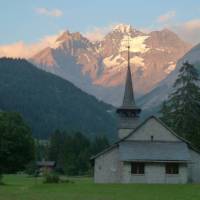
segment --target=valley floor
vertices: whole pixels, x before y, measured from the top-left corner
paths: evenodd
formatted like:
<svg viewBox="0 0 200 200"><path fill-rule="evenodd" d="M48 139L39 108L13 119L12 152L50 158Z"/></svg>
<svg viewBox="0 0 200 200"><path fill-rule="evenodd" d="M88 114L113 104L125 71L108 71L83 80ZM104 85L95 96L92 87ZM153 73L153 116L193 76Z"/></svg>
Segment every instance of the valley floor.
<svg viewBox="0 0 200 200"><path fill-rule="evenodd" d="M136 184L94 184L91 178L69 178L74 181L70 183L48 184L44 184L40 178L32 178L25 175L5 175L3 180L4 180L5 185L0 186L0 200L200 200L200 185L195 184L181 185L158 185Z"/></svg>

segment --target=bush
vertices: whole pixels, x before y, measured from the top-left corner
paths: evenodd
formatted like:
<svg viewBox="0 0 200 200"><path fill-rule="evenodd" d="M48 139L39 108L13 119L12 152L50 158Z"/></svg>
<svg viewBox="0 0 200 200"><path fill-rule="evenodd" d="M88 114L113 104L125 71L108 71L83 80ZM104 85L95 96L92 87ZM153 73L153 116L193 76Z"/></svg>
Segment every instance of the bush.
<svg viewBox="0 0 200 200"><path fill-rule="evenodd" d="M46 173L44 177L45 179L44 178L44 183L59 183L60 182L60 178L58 174L54 173L50 172L52 173L48 172L50 173Z"/></svg>
<svg viewBox="0 0 200 200"><path fill-rule="evenodd" d="M29 175L34 175L34 177L37 171L37 166L35 161L30 162L27 166L26 164L26 167L25 172Z"/></svg>
<svg viewBox="0 0 200 200"><path fill-rule="evenodd" d="M0 185L3 185L3 180L2 182L3 176L0 172Z"/></svg>
<svg viewBox="0 0 200 200"><path fill-rule="evenodd" d="M62 183L66 183L73 184L76 183L72 180L66 179L62 180L61 178L60 182Z"/></svg>

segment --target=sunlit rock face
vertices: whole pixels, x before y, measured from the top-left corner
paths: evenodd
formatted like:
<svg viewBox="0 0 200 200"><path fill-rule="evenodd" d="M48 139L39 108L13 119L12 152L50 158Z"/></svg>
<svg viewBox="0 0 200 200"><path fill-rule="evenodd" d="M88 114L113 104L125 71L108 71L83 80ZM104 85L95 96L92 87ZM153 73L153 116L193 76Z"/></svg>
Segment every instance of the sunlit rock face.
<svg viewBox="0 0 200 200"><path fill-rule="evenodd" d="M136 95L141 95L148 92L159 82L171 73L175 68L177 60L185 54L191 47L191 46L183 41L174 33L167 29L159 31L153 31L149 33L145 33L135 29L131 25L119 24L112 29L101 41L93 42L83 36L79 33L70 33L68 30L58 37L54 45L43 50L31 58L31 61L41 68L58 75L70 81L83 90L96 96L97 98L114 105L118 105L121 103L127 64L127 46L129 40L130 50L130 59L134 88Z"/></svg>

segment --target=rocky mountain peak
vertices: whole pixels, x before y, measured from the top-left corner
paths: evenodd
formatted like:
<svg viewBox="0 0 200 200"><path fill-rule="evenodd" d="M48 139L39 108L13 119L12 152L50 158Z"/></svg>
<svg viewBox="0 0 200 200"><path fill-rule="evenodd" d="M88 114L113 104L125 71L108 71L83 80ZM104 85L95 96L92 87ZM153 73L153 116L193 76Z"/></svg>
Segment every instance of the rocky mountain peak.
<svg viewBox="0 0 200 200"><path fill-rule="evenodd" d="M177 60L183 56L191 47L170 30L166 29L159 31L153 31L150 33L144 33L127 24L118 24L106 35L103 40L97 43L93 43L79 33L80 32L71 33L67 31L60 35L57 40L58 46L51 51L47 50L40 55L33 58L35 64L40 67L42 66L46 70L56 74L70 81L83 90L105 101L117 105L121 99L119 95L119 88L123 86L126 72L127 62L127 41L129 38L130 50L130 60L135 91L140 94L144 94L151 90L156 84L162 80L175 69ZM113 90L113 96L108 93Z"/></svg>
<svg viewBox="0 0 200 200"><path fill-rule="evenodd" d="M134 30L130 24L119 24L115 26L113 26L115 27L111 30L123 33L129 33Z"/></svg>
<svg viewBox="0 0 200 200"><path fill-rule="evenodd" d="M71 33L69 31L65 31L57 38L56 42L62 42L67 40L71 38Z"/></svg>

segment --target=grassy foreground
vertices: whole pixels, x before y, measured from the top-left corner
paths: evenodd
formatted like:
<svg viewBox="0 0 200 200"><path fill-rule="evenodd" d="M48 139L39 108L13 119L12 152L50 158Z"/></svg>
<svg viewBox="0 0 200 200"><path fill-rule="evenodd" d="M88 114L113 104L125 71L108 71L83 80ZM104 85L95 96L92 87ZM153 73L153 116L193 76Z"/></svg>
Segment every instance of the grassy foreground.
<svg viewBox="0 0 200 200"><path fill-rule="evenodd" d="M136 184L94 184L90 178L73 178L74 183L47 184L43 184L42 180L28 177L24 175L4 175L4 181L5 185L0 186L0 200L200 200L200 185L191 184L185 185L158 185Z"/></svg>

